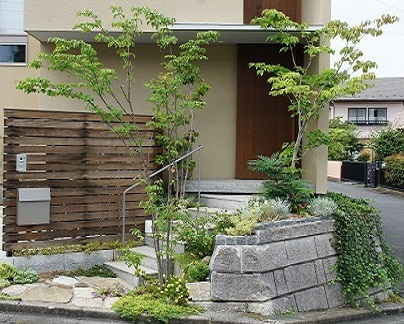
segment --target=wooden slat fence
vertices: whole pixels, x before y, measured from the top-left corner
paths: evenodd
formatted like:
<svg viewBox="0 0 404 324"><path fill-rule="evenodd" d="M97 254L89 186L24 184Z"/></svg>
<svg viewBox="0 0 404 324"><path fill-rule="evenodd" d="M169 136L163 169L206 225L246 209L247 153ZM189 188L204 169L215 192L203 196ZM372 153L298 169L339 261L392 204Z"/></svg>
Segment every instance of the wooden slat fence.
<svg viewBox="0 0 404 324"><path fill-rule="evenodd" d="M5 125L4 148L4 206L3 233L3 250L8 251L66 244L87 243L94 240L101 241L121 239L122 223L122 192L134 183L134 178L139 174L139 170L124 144L95 114L66 112L4 109ZM51 211L50 224L22 226L17 226L17 188L40 188L49 187L51 191ZM138 203L146 198L144 188L137 188L127 194L126 230L137 226L142 231L146 217L143 210ZM135 116L144 142L144 149L148 154L151 165L154 170L154 159L159 150L154 143L153 133L145 126L150 116ZM20 153L27 153L27 172L16 172L16 155Z"/></svg>

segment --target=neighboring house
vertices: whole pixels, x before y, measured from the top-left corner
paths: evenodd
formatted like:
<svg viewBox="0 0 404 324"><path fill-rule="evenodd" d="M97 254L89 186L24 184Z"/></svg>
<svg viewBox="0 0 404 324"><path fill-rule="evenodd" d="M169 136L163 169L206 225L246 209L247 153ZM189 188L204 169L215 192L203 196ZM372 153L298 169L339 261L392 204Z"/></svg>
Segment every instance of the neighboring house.
<svg viewBox="0 0 404 324"><path fill-rule="evenodd" d="M48 37L55 36L67 38L85 38L80 32L72 30L72 26L81 20L75 15L79 10L92 9L105 21L111 18L109 6L120 5L127 9L131 6L147 6L175 18L177 22L173 29L178 37L183 40L193 36L199 30L218 30L221 35L219 44L209 47L208 51L209 61L201 66L204 76L212 85L212 89L206 98L207 106L197 117L196 127L200 133L198 144L203 144L202 177L206 179L253 179L259 176L248 170L247 161L256 158L258 154L269 155L279 150L284 142L294 140L296 133L296 122L290 118L287 99L268 97L269 88L265 78L258 77L248 67L249 62L265 60L273 63L290 64L288 53L279 54L279 46L265 43L266 35L258 26L249 26L251 18L261 15L262 9L273 8L283 11L294 20L307 22L314 28L329 22L331 11L331 0L285 0L281 1L269 0L181 0L97 1L69 0L68 5L62 0L25 0L24 29L29 36L22 35L23 45L27 44L28 52L28 60L33 60L39 51L51 51L51 45L47 44ZM46 69L33 72L20 63L8 63L0 68L0 76L3 85L0 91L0 107L19 107L50 110L81 110L86 109L76 101L36 95L27 96L15 90L15 80L22 79L30 75L50 76ZM159 55L149 40L150 32L146 32L136 49L137 53L135 65L137 76L133 97L139 113L149 113L146 101L149 94L142 85L159 72ZM326 169L327 153L326 149L316 149L305 156L302 166L306 171L304 176L314 184L318 193L326 193ZM103 44L96 44L105 64L114 66L110 50ZM316 127L327 130L327 109L323 110ZM328 57L323 57L314 65L313 72L329 66ZM20 42L16 40L10 44L19 46Z"/></svg>
<svg viewBox="0 0 404 324"><path fill-rule="evenodd" d="M330 109L330 118L341 116L343 120L347 120L356 125L358 130L360 139L366 140L370 138L372 132L379 130L384 127L389 123L396 127L404 127L404 77L402 78L378 78L373 81L374 86L354 96L339 98L334 101Z"/></svg>

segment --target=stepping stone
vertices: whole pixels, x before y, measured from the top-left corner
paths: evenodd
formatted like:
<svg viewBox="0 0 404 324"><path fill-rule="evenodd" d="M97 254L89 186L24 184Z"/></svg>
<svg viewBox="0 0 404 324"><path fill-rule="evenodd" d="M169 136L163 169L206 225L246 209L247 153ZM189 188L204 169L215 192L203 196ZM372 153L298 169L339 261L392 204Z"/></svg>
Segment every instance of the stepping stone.
<svg viewBox="0 0 404 324"><path fill-rule="evenodd" d="M112 305L120 299L119 297L107 297L104 301L104 306L107 308L112 308Z"/></svg>
<svg viewBox="0 0 404 324"><path fill-rule="evenodd" d="M33 301L55 303L69 303L73 296L73 288L69 287L55 286L48 287L41 286L37 287L31 287L29 288L21 294L21 301Z"/></svg>
<svg viewBox="0 0 404 324"><path fill-rule="evenodd" d="M99 288L104 287L114 287L118 285L121 285L129 289L133 288L134 287L125 281L119 278L111 278L91 277L80 277L79 279L82 284L84 283L85 284L91 287Z"/></svg>
<svg viewBox="0 0 404 324"><path fill-rule="evenodd" d="M10 296L18 297L29 288L28 287L27 285L12 285L8 287L7 287L2 290L2 292Z"/></svg>
<svg viewBox="0 0 404 324"><path fill-rule="evenodd" d="M73 290L74 294L74 298L94 298L94 294L95 290L93 288L85 287L74 287Z"/></svg>
<svg viewBox="0 0 404 324"><path fill-rule="evenodd" d="M73 287L78 283L78 280L72 277L64 276L60 276L56 278L55 277L52 281L52 284L57 285L59 285Z"/></svg>

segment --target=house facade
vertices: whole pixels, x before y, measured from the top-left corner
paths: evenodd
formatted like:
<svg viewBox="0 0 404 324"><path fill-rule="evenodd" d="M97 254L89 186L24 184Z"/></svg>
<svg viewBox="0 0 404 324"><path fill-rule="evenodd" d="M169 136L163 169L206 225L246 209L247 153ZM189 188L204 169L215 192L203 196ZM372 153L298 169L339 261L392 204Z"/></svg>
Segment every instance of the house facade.
<svg viewBox="0 0 404 324"><path fill-rule="evenodd" d="M369 139L372 133L381 129L390 123L395 127L404 127L404 78L396 78L376 78L373 82L374 86L354 96L339 98L335 100L331 105L330 112L330 118L340 117L345 121L349 121L357 126L358 135L360 139L365 140Z"/></svg>
<svg viewBox="0 0 404 324"><path fill-rule="evenodd" d="M128 10L132 6L147 6L177 20L173 30L180 40L185 40L201 30L217 30L221 35L219 43L208 48L209 61L202 64L202 74L213 87L206 97L207 107L198 114L195 127L200 133L197 144L204 144L201 172L204 179L255 179L260 177L248 170L247 161L254 159L260 154L269 155L279 150L284 142L292 141L297 133L296 124L287 111L288 103L285 99L268 97L269 88L265 79L257 76L248 67L248 63L263 60L273 63L290 64L287 54L280 54L278 45L265 43L267 34L261 31L258 26L249 25L250 19L261 14L264 8L275 8L284 12L294 20L306 22L315 28L328 22L330 18L331 0L286 0L280 1L248 0L175 0L165 1L157 0L117 1L70 0L68 5L62 0L24 0L24 29L27 34L20 34L18 43L8 35L9 45L26 45L26 61L34 60L39 52L49 52L53 48L47 43L48 37L81 38L86 36L71 28L81 20L75 15L79 10L92 9L104 21L111 20L110 5L116 5ZM24 62L9 62L0 65L0 75L3 85L0 90L0 108L27 108L49 110L84 111L85 107L80 102L40 95L26 95L15 89L15 81L31 76L49 77L51 73L44 68L38 71L27 68ZM137 82L132 92L137 112L147 114L150 108L146 101L149 95L143 84L159 72L160 66L159 54L154 45L145 37L136 48L135 72ZM327 167L327 150L322 148L313 150L306 155L302 163L305 178L314 184L318 193L326 193ZM113 59L110 50L103 44L96 44L104 65L119 68ZM314 127L326 131L328 124L328 112L325 108ZM313 73L329 66L329 59L325 56L319 59L313 67ZM145 36L150 36L151 31L146 31Z"/></svg>

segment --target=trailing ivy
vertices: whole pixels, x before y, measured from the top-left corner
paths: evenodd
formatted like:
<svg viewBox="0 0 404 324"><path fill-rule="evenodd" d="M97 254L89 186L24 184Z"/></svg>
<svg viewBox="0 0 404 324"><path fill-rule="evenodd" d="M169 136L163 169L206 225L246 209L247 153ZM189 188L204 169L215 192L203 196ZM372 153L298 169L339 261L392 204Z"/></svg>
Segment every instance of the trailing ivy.
<svg viewBox="0 0 404 324"><path fill-rule="evenodd" d="M368 200L360 199L353 199L342 194L330 193L327 196L334 200L338 207L335 213L335 231L337 238L336 250L339 256L336 266L338 274L336 281L343 285L343 293L346 299L347 304L358 306L361 299L367 302L370 306L374 306L374 302L369 295L369 289L373 287L382 287L386 288L391 285L394 289L397 285L404 277L404 270L402 265L389 253L389 249L384 240L381 224L380 212L369 204Z"/></svg>

